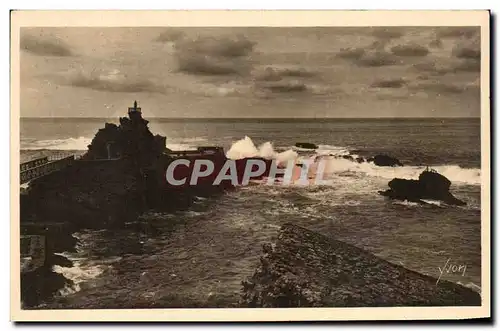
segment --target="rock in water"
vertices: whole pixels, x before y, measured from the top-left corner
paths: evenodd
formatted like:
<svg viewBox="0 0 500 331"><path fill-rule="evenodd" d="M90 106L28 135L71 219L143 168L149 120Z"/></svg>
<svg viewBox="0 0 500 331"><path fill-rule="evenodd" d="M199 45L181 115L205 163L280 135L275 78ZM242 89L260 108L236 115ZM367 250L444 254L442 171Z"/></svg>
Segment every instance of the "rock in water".
<svg viewBox="0 0 500 331"><path fill-rule="evenodd" d="M162 153L166 151L166 137L158 135L153 135L148 128L148 121L142 118L141 112L135 112L136 115L129 118L121 117L119 126L111 123L106 123L104 128L99 130L88 147L88 151L82 157L83 160L98 160L124 158L128 158L133 159L141 165L148 165L159 157Z"/></svg>
<svg viewBox="0 0 500 331"><path fill-rule="evenodd" d="M69 166L31 181L28 190L21 196L21 213L23 221L51 220L53 222L71 223L76 228L104 228L119 227L136 220L139 215L148 210L154 210L163 212L184 210L192 206L196 197L214 196L234 187L233 182L227 179L214 184L219 172L224 166L227 160L221 147L200 147L195 151L180 151L174 153L166 148L166 137L155 135L148 128L148 121L142 118L141 108L135 106L128 109L128 117L120 117L119 125L108 123L98 131L84 155ZM186 185L171 185L166 178L167 168L179 157L188 161L188 166L175 167L174 178L184 178ZM214 165L214 171L205 176L201 176L193 185L190 180L194 174L194 167L197 160L211 161ZM257 158L245 158L236 161L237 180L241 183L246 163ZM266 165L266 169L259 178L269 175L272 161L260 158Z"/></svg>
<svg viewBox="0 0 500 331"><path fill-rule="evenodd" d="M403 166L403 163L397 159L393 157L383 154L379 154L381 155L376 155L367 159L368 162L373 162L375 165L380 166L392 166L390 167L399 166Z"/></svg>
<svg viewBox="0 0 500 331"><path fill-rule="evenodd" d="M258 267L253 276L243 282L242 297L239 304L243 307L383 307L392 306L481 306L481 296L470 289L448 281L436 279L388 262L366 251L289 223L283 226L274 245L268 244L264 245L264 254Z"/></svg>
<svg viewBox="0 0 500 331"><path fill-rule="evenodd" d="M297 147L307 149L316 149L319 147L315 144L311 143L304 142L306 143L300 142L298 142L294 145Z"/></svg>
<svg viewBox="0 0 500 331"><path fill-rule="evenodd" d="M419 176L419 180L426 191L434 191L443 192L448 191L451 185L451 181L444 176L434 171L423 171Z"/></svg>
<svg viewBox="0 0 500 331"><path fill-rule="evenodd" d="M391 189L384 191L379 191L380 194L393 199L413 201L414 202L423 202L422 199L426 199L439 200L452 205L465 205L466 203L454 197L449 191L451 183L446 177L432 170L427 170L427 169L421 173L418 180L411 180L396 178L390 181L388 185Z"/></svg>

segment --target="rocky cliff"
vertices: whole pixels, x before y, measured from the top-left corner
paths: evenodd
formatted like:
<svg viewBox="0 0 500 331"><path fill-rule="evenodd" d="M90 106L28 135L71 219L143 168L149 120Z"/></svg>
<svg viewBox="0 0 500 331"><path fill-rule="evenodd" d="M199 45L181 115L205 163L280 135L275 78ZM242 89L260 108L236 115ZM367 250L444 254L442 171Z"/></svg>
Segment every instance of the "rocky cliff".
<svg viewBox="0 0 500 331"><path fill-rule="evenodd" d="M240 304L243 307L371 307L408 306L480 306L481 299L478 293L454 283L429 277L388 262L368 252L348 244L333 239L292 224L286 224L281 229L276 243L264 245L264 252L259 265L252 277L243 282L242 296Z"/></svg>
<svg viewBox="0 0 500 331"><path fill-rule="evenodd" d="M385 191L379 191L379 194L386 196L392 199L405 200L416 202L423 202L422 199L439 200L451 205L465 205L466 203L458 199L449 191L451 183L446 177L432 170L424 170L419 176L419 180L411 180L396 178L392 180L388 183L389 189Z"/></svg>
<svg viewBox="0 0 500 331"><path fill-rule="evenodd" d="M133 160L139 165L144 166L150 165L167 150L166 145L166 137L159 135L153 135L148 128L148 121L139 116L127 118L123 117L119 119L120 124L106 123L104 127L97 132L88 148L88 150L82 157L83 160L96 160L121 158Z"/></svg>

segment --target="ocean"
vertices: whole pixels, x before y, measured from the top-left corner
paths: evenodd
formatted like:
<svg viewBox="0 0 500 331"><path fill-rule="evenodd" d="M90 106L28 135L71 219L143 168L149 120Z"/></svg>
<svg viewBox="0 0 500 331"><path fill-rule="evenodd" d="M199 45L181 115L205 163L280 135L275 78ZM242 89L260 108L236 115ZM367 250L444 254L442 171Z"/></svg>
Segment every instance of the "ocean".
<svg viewBox="0 0 500 331"><path fill-rule="evenodd" d="M55 268L76 283L73 287L64 289L54 305L84 308L137 308L154 303L164 307L180 302L187 306L214 306L229 307L237 304L242 280L253 273L258 264L263 244L272 241L281 225L289 221L364 249L388 261L437 278L446 263L466 266L465 273L442 273L441 279L456 282L480 291L481 283L481 228L480 185L481 171L480 118L382 118L340 119L304 118L172 119L148 118L151 132L167 136L167 148L186 149L201 146L222 146L227 152L237 141L249 153L257 154L295 150L302 157L352 154L366 157L382 153L396 157L404 163L403 167L379 167L369 163L360 164L339 158L329 159L326 173L332 185L286 186L270 186L256 182L216 198L199 199L190 211L171 214L149 213L121 230L84 230L75 234L81 241L77 253L64 253L75 263L73 268ZM21 161L47 155L83 154L96 131L107 121L117 122L117 118L108 120L100 118L22 118L21 123ZM423 205L410 202L390 201L376 192L388 188L388 182L396 177L414 180L427 165L452 181L451 192L458 198L467 202L467 206L450 206L435 200ZM320 147L315 151L296 150L293 145L297 142L312 142Z"/></svg>

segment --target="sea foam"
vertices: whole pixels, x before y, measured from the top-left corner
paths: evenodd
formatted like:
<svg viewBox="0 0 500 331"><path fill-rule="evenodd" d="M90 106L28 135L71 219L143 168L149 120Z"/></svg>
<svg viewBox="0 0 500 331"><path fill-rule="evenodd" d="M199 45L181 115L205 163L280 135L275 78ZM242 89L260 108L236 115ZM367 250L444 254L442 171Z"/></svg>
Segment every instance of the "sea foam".
<svg viewBox="0 0 500 331"><path fill-rule="evenodd" d="M318 145L318 149L314 150L291 147L285 151L280 153L276 152L271 142L267 142L257 147L249 136L245 136L244 138L235 142L226 154L229 159L239 159L247 157L260 157L268 159L276 159L280 162L284 162L295 159L297 164L306 161L312 162L310 168L313 173L317 171L320 160L325 163L324 174L348 176L350 174L355 177L360 176L366 176L386 179L390 180L394 178L413 179L418 179L419 176L426 167L420 166L384 167L378 166L370 162L364 162L360 163L347 159L341 157L345 155L349 155L355 158L359 155L350 153L349 149L341 146L325 145ZM481 170L477 168L463 168L457 165L445 165L431 165L430 167L446 177L453 183L459 185L481 185Z"/></svg>
<svg viewBox="0 0 500 331"><path fill-rule="evenodd" d="M58 139L44 140L40 140L27 143L20 149L25 150L79 150L84 151L88 149L88 146L91 142L91 138L81 137L76 138Z"/></svg>
<svg viewBox="0 0 500 331"><path fill-rule="evenodd" d="M295 159L299 156L297 153L291 149L280 153L276 152L271 142L264 143L258 147L254 144L251 138L246 135L244 138L233 143L231 147L226 154L227 158L235 160L245 158L255 157L259 157L267 159L276 159L279 163L284 162Z"/></svg>

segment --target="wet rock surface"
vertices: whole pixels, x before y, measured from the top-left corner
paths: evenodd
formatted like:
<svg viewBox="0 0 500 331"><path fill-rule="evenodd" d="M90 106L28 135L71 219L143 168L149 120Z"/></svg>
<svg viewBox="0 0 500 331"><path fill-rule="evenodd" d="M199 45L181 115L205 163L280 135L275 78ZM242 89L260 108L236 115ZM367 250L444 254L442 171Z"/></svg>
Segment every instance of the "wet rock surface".
<svg viewBox="0 0 500 331"><path fill-rule="evenodd" d="M53 270L54 266L69 267L73 266L71 261L58 253L75 251L77 239L72 236L73 228L61 223L31 223L23 222L21 229L22 240L21 243L21 252L30 251L34 254L28 258L30 260L21 264L21 272L20 276L21 284L21 299L24 309L29 309L50 300L63 288L67 286L71 286L73 282ZM33 235L41 239L35 241L35 246L30 239Z"/></svg>
<svg viewBox="0 0 500 331"><path fill-rule="evenodd" d="M143 119L139 109L135 103L133 110L129 109L129 118L120 118L120 125L107 123L96 134L84 155L67 167L30 181L29 185L20 196L21 227L25 235L40 235L45 237L50 249L43 265L34 270L22 273L22 285L23 301L26 307L32 308L50 297L67 284L62 276L52 271L55 265L70 267L72 263L60 255L52 254L75 250L76 240L71 234L81 229L119 229L136 222L140 215L148 211L173 212L189 209L199 197L217 196L234 187L233 182L225 179L217 185L213 183L227 159L222 149L201 148L195 153L181 152L177 154L173 153L166 148L166 137L152 134L148 127L148 121ZM202 159L212 161L216 170L212 174L202 177L193 185L170 186L166 179L166 170L177 157L191 161L189 167L177 167L176 178L185 178L188 184L193 173L194 161ZM235 167L238 175L237 182L240 183L248 161L252 158L235 160ZM271 161L260 158L253 158L265 162L266 169L260 178L269 174ZM54 230L58 236L53 235Z"/></svg>
<svg viewBox="0 0 500 331"><path fill-rule="evenodd" d="M374 156L367 159L367 162L373 162L375 165L380 166L388 166L392 167L397 166L403 166L403 163L396 158L384 154L380 154Z"/></svg>
<svg viewBox="0 0 500 331"><path fill-rule="evenodd" d="M23 309L27 309L35 307L49 300L63 288L72 284L72 281L67 279L61 274L57 273L52 270L52 265L45 265L31 272L21 273L20 277L21 287L21 298Z"/></svg>
<svg viewBox="0 0 500 331"><path fill-rule="evenodd" d="M104 128L99 129L88 148L88 150L82 157L83 160L96 160L122 158L131 159L135 161L138 165L149 165L159 157L166 151L166 137L152 134L148 127L148 121L144 119L140 115L136 115L129 118L123 117L119 119L120 124L106 123Z"/></svg>
<svg viewBox="0 0 500 331"><path fill-rule="evenodd" d="M479 294L469 289L451 282L436 279L388 262L368 252L348 244L333 239L292 224L284 224L275 243L264 245L260 264L253 275L242 283L240 306L265 308L278 307L377 307L400 306L481 306L481 299Z"/></svg>
<svg viewBox="0 0 500 331"><path fill-rule="evenodd" d="M303 142L298 142L295 144L295 148L296 147L307 149L317 149L318 147L317 145L313 143Z"/></svg>
<svg viewBox="0 0 500 331"><path fill-rule="evenodd" d="M396 178L392 180L388 183L389 189L385 191L379 191L379 194L388 197L392 199L405 200L424 203L421 199L439 200L451 205L465 205L466 203L458 199L449 191L451 183L446 177L434 171L426 170L420 174L418 180L412 180Z"/></svg>

